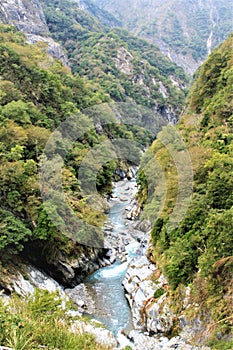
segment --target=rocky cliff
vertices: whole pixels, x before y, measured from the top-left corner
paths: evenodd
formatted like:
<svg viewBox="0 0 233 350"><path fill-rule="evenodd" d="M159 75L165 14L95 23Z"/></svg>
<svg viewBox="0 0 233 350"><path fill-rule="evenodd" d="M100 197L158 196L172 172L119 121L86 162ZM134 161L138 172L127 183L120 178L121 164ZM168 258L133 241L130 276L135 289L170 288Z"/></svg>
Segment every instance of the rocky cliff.
<svg viewBox="0 0 233 350"><path fill-rule="evenodd" d="M49 30L46 23L44 13L39 0L18 0L14 1L10 0L3 0L0 4L0 22L13 25L20 31L22 31L25 33L29 43L43 42L47 44L48 48L48 53L54 57L62 61L66 65L68 65L68 60L64 51L59 44L49 37Z"/></svg>

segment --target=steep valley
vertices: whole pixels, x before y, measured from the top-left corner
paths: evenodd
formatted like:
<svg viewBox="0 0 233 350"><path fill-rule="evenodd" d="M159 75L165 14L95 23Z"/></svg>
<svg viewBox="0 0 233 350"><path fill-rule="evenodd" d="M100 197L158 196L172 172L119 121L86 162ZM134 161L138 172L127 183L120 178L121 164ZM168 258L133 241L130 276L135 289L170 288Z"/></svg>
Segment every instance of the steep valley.
<svg viewBox="0 0 233 350"><path fill-rule="evenodd" d="M232 321L233 207L233 104L233 37L228 35L232 27L230 16L231 1L161 1L133 0L117 2L113 0L24 0L20 1L2 0L0 7L0 349L98 350L166 350L176 348L182 350L230 350L233 346ZM189 77L197 69L192 82Z"/></svg>

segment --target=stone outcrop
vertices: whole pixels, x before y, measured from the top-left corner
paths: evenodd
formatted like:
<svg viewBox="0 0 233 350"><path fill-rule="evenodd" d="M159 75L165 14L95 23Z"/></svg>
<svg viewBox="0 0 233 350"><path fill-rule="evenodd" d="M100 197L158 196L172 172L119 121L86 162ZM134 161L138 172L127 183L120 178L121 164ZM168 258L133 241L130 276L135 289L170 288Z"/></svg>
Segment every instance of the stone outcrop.
<svg viewBox="0 0 233 350"><path fill-rule="evenodd" d="M101 267L106 266L110 263L109 260L108 250L89 247L78 245L74 249L71 256L61 249L51 252L49 247L41 241L30 243L25 247L24 254L25 258L30 260L32 264L39 267L60 284L66 287L73 287L82 282L85 277Z"/></svg>
<svg viewBox="0 0 233 350"><path fill-rule="evenodd" d="M30 44L34 44L38 42L45 43L47 47L47 51L49 55L61 61L64 65L69 66L69 61L65 52L62 48L61 45L54 41L52 38L48 37L44 37L40 35L32 34L28 34L26 33L27 42Z"/></svg>
<svg viewBox="0 0 233 350"><path fill-rule="evenodd" d="M28 43L44 42L48 46L47 50L49 54L55 58L60 60L63 64L68 65L68 59L64 51L61 46L49 37L49 30L47 26L45 18L44 13L39 0L1 0L0 7L0 21L7 24L10 24L16 27L18 31L23 31L28 39Z"/></svg>
<svg viewBox="0 0 233 350"><path fill-rule="evenodd" d="M7 301L9 297L7 294L16 293L22 297L33 294L36 287L51 292L58 292L58 293L62 299L67 301L71 298L72 300L72 292L67 292L53 279L45 273L30 264L25 264L21 261L16 265L7 266L11 271L11 275L9 275L1 282L0 297ZM102 323L92 320L89 321L80 319L76 320L77 316L81 316L86 309L85 303L80 299L76 300L77 310L69 310L68 312L69 316L74 317L71 327L71 332L80 334L85 333L92 334L95 338L97 343L113 348L118 346L118 342L112 333L106 329ZM0 346L0 350L14 350L10 348L2 346ZM81 291L82 287L82 283L79 289L81 298L82 295ZM87 301L91 308L91 299Z"/></svg>
<svg viewBox="0 0 233 350"><path fill-rule="evenodd" d="M112 15L121 20L122 27L133 33L137 36L148 39L157 45L163 54L164 54L171 60L183 68L187 73L192 75L201 64L214 47L215 47L225 38L229 35L232 30L232 7L230 1L210 0L203 1L181 0L177 1L145 0L92 0L96 5L112 14Z"/></svg>
<svg viewBox="0 0 233 350"><path fill-rule="evenodd" d="M164 333L169 332L173 324L173 315L166 305L163 308L163 299L166 294L157 300L154 297L154 293L159 289L164 288L164 294L167 287L167 281L162 274L154 283L152 275L160 273L154 264L149 261L146 256L141 256L143 257L136 258L131 261L125 277L122 282L123 285L126 291L126 296L131 307L133 318L133 322L135 329L145 329L149 332L153 333L162 332ZM161 308L165 309L161 313Z"/></svg>
<svg viewBox="0 0 233 350"><path fill-rule="evenodd" d="M133 57L129 51L128 51L123 47L119 47L117 51L117 56L114 58L113 59L115 62L116 68L121 72L125 74L130 75L133 73L133 67L132 63Z"/></svg>
<svg viewBox="0 0 233 350"><path fill-rule="evenodd" d="M133 259L130 263L125 277L122 282L126 292L126 296L130 305L132 313L134 330L130 331L127 335L130 341L134 344L132 348L135 350L166 350L171 349L196 350L200 349L205 350L210 349L200 343L199 347L189 344L195 336L203 333L204 327L201 321L197 318L189 322L184 314L177 317L171 309L169 297L167 296L169 288L167 281L155 264L148 260L146 255ZM190 291L188 286L185 290L185 296L183 300L183 308L190 308ZM177 326L180 330L179 335L169 338L173 331Z"/></svg>
<svg viewBox="0 0 233 350"><path fill-rule="evenodd" d="M39 0L2 0L0 6L0 18L3 22L14 25L17 29L23 31L24 33L44 36L48 36L49 34L44 15L43 10L40 4Z"/></svg>
<svg viewBox="0 0 233 350"><path fill-rule="evenodd" d="M178 336L174 337L170 339L161 335L161 336L154 337L150 336L147 334L137 331L134 330L129 333L129 337L131 341L133 341L134 345L133 346L133 350L167 350L171 349L186 350L211 350L207 347L203 346L198 347L186 343L185 340Z"/></svg>
<svg viewBox="0 0 233 350"><path fill-rule="evenodd" d="M53 292L57 291L61 296L65 296L63 289L57 282L44 272L39 270L39 269L28 263L27 264L19 259L17 261L10 263L8 261L7 266L3 265L3 271L1 277L1 286L0 288L1 292L1 296L5 297L12 293L16 293L23 297L30 294L34 292L35 288L39 288L43 290L48 290L49 292Z"/></svg>

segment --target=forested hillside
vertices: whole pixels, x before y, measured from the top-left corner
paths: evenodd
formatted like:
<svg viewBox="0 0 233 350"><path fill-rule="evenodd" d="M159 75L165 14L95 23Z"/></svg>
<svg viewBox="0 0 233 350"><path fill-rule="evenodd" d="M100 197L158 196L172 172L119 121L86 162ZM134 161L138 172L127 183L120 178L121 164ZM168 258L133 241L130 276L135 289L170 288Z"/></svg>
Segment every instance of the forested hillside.
<svg viewBox="0 0 233 350"><path fill-rule="evenodd" d="M161 54L158 48L144 40L137 39L125 31L116 29L112 31L102 25L93 17L86 12L82 10L70 0L63 0L61 3L54 0L49 3L42 1L48 26L54 39L61 43L66 48L73 72L78 72L81 76L99 83L105 92L109 93L113 100L119 102L131 101L156 109L159 113L172 120L177 118L184 102L185 94L185 89L188 83L188 79L183 70Z"/></svg>
<svg viewBox="0 0 233 350"><path fill-rule="evenodd" d="M77 113L80 109L106 101L110 101L110 96L103 92L99 86L83 80L77 75L73 76L68 69L59 62L49 58L40 45L32 46L25 43L24 35L16 31L11 27L6 25L1 25L1 64L0 73L2 78L0 82L0 115L1 129L0 133L1 149L1 174L0 178L1 218L1 232L0 249L12 252L23 249L23 242L29 239L39 238L43 240L50 239L59 239L59 232L49 221L43 207L39 188L38 165L46 143L53 130L64 120L72 114ZM98 211L96 213L81 204L83 199L79 192L79 185L77 179L78 165L86 152L100 137L96 132L93 124L92 131L85 138L85 142L77 142L63 173L63 179L67 194L74 206L78 209L79 215L84 216L101 224L103 217ZM102 181L100 177L99 188L111 186L111 175L108 181L108 174L103 172ZM112 172L113 163L104 170Z"/></svg>
<svg viewBox="0 0 233 350"><path fill-rule="evenodd" d="M232 30L232 4L231 0L214 0L198 1L176 0L167 0L163 1L157 0L123 0L119 2L118 0L92 0L96 5L112 14L117 19L121 22L123 27L141 37L148 38L154 43L158 45L162 52L183 68L189 73L193 73L208 55L210 51L226 38Z"/></svg>
<svg viewBox="0 0 233 350"><path fill-rule="evenodd" d="M117 346L117 337L139 338L147 350L153 342L166 350L171 337L170 349L190 341L194 344L208 345L215 350L230 350L233 346L232 338L233 196L233 35L212 51L204 64L195 72L193 85L181 66L189 73L194 71L215 46L226 38L232 25L230 15L231 0L186 1L182 0L149 1L145 0L124 1L106 0L23 0L14 4L9 0L4 0L0 8L0 41L0 344L14 349L109 350L108 342L99 343L82 328L71 332L75 322L91 308L90 316L97 317L92 300L103 297L102 306L107 299L105 294L95 293L101 284L107 284L113 306L121 310L116 300L108 277L112 274L117 292L121 290L123 301L128 292L131 319L124 326L132 323L134 337L128 336L129 330L121 324L117 335L109 332L107 336ZM85 294L84 278L103 267L107 269L107 279L102 275L91 284L91 303ZM33 288L47 286L45 281L57 291L52 293ZM187 194L191 194L189 202L181 202ZM128 276L122 291L123 273ZM71 301L73 292L77 302L75 307ZM118 189L119 180L124 183L122 189ZM111 221L113 207L115 221ZM184 214L179 217L177 207ZM187 349L198 349L188 344Z"/></svg>
<svg viewBox="0 0 233 350"><path fill-rule="evenodd" d="M52 132L64 121L71 116L75 116L78 120L78 126L80 130L82 124L88 125L87 131L76 140L68 153L64 140L57 141L56 151L62 154L66 151L65 163L62 175L62 179L67 201L77 217L96 227L102 227L105 218L106 205L105 201L96 203L94 198L83 195L80 186L80 180L78 180L79 167L84 157L92 147L107 140L119 137L137 141L147 146L154 137L153 133L145 132L136 126L127 127L116 120L110 108L103 107L103 113L107 114L111 121L101 126L101 116L92 120L85 111L92 106L97 106L106 102L113 102L110 97L96 82L82 79L76 72L73 76L69 69L47 55L44 44L30 45L26 43L24 34L16 31L13 27L6 25L1 25L0 29L1 41L0 48L1 52L0 111L1 173L0 177L1 219L1 227L0 248L6 257L24 249L24 242L39 240L45 243L53 242L53 249L61 245L64 251L69 244L69 240L64 237L51 221L42 203L41 193L39 187L39 164L42 158L45 146ZM119 161L113 159L104 164L98 172L96 182L97 190L103 194L110 193L115 169L120 166L127 167L126 163L120 165ZM59 203L53 204L49 210L59 216ZM103 155L107 152L108 144L100 149ZM86 182L90 181L87 167L85 178ZM70 246L71 252L75 250L76 242ZM93 109L92 113L96 114L97 109Z"/></svg>
<svg viewBox="0 0 233 350"><path fill-rule="evenodd" d="M191 286L193 302L197 302L196 314L202 314L203 318L213 317L213 344L217 344L218 334L221 339L229 336L232 323L232 295L233 233L233 133L233 106L232 102L233 92L232 86L233 78L232 61L233 63L232 36L212 53L200 70L197 78L190 92L188 105L177 127L177 131L181 134L192 159L194 175L194 190L191 202L184 218L177 228L169 229L169 219L179 194L178 175L171 165L172 160L167 148L158 140L154 141L150 150L159 163L166 175L168 189L165 205L152 230L153 249L152 254L155 260L160 264L174 291L173 297L182 293L182 285ZM143 174L147 173L146 166L139 177L141 188L141 197L144 202L144 216L149 217L152 210L153 201L146 203L146 182ZM218 349L222 349L224 345L220 341ZM159 188L155 187L155 195L159 193Z"/></svg>

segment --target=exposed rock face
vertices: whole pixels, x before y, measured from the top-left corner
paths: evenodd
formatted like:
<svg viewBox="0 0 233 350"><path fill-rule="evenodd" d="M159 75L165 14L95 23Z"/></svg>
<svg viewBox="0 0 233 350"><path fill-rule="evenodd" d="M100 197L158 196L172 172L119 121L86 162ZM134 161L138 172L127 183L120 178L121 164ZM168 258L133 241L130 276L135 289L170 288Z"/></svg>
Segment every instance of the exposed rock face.
<svg viewBox="0 0 233 350"><path fill-rule="evenodd" d="M12 293L16 293L21 296L25 296L34 292L35 288L39 288L43 290L48 290L49 292L53 292L57 291L63 298L65 295L63 289L58 283L44 272L40 271L35 267L30 264L26 264L19 259L15 264L8 262L7 266L8 272L5 277L1 276L1 287L3 295L9 295Z"/></svg>
<svg viewBox="0 0 233 350"><path fill-rule="evenodd" d="M26 34L28 44L34 44L38 42L44 42L47 46L47 52L53 57L61 61L64 65L69 66L69 61L65 52L62 48L60 44L56 43L54 40L49 37L42 37L41 35L31 34Z"/></svg>
<svg viewBox="0 0 233 350"><path fill-rule="evenodd" d="M171 349L186 350L210 350L208 347L202 346L199 347L188 344L180 337L178 335L177 337L173 337L170 339L166 337L162 336L155 337L149 336L141 332L135 331L131 331L129 335L129 337L134 343L133 350L167 350Z"/></svg>
<svg viewBox="0 0 233 350"><path fill-rule="evenodd" d="M133 58L133 57L129 51L122 47L119 47L117 51L117 57L115 58L113 58L115 62L117 69L118 69L123 73L128 75L132 74L133 68L133 66L131 62Z"/></svg>
<svg viewBox="0 0 233 350"><path fill-rule="evenodd" d="M39 0L2 0L0 6L0 18L3 22L8 23L14 25L17 29L22 31L28 34L33 34L37 35L48 36L49 32L46 24L44 14L41 6Z"/></svg>
<svg viewBox="0 0 233 350"><path fill-rule="evenodd" d="M68 287L73 287L82 282L85 277L95 271L99 268L105 266L109 263L107 253L107 249L100 249L83 246L77 246L76 255L68 256L65 252L61 250L51 253L49 247L45 247L45 245L41 242L37 242L36 244L32 243L27 246L24 252L24 254L32 263L41 268L50 276L63 286Z"/></svg>
<svg viewBox="0 0 233 350"><path fill-rule="evenodd" d="M60 297L65 301L69 300L69 293L65 293L62 287L53 279L45 273L39 270L30 264L25 264L19 261L18 260L19 266L11 265L11 276L8 275L8 280L5 280L5 284L0 287L4 288L0 293L0 298L8 298L4 291L8 293L16 293L23 297L27 295L31 295L35 290L35 288L39 288L51 292L58 292ZM80 333L78 334L86 333L94 335L95 338L98 343L111 347L117 347L118 344L116 339L112 333L106 329L102 323L95 321L86 322L81 320L74 320L71 326L71 331L74 333ZM81 316L84 310L85 310L83 302L80 299L79 302L76 302L79 311L69 310L68 313L71 317ZM13 349L6 347L0 345L0 350L13 350ZM91 305L91 299L90 302Z"/></svg>
<svg viewBox="0 0 233 350"><path fill-rule="evenodd" d="M151 279L152 275L157 270L156 266L149 261L146 256L141 256L143 257L133 259L130 264L125 277L122 283L126 291L126 295L132 310L133 318L133 322L135 329L139 329L146 328L150 332L160 331L165 333L169 331L172 325L172 320L168 319L167 317L170 312L169 310L163 310L166 315L166 323L163 316L157 312L164 301L160 298L159 303L154 304L154 293L159 289L167 285L165 278L161 275L155 284Z"/></svg>
<svg viewBox="0 0 233 350"><path fill-rule="evenodd" d="M48 45L48 53L55 58L59 59L61 61L66 65L68 65L68 59L64 51L59 44L53 41L49 36L49 31L45 19L44 13L39 0L2 0L0 4L0 20L4 23L10 24L15 26L19 31L23 31L25 33L29 43L35 43L41 41Z"/></svg>
<svg viewBox="0 0 233 350"><path fill-rule="evenodd" d="M158 105L155 107L155 111L160 115L166 120L174 125L176 124L178 120L177 115L176 109L171 107L172 106L166 105L162 105L164 106Z"/></svg>
<svg viewBox="0 0 233 350"><path fill-rule="evenodd" d="M179 319L179 326L181 330L180 335L169 339L166 335L171 333L176 321L176 315L171 311L166 291L168 287L167 281L158 268L144 256L131 260L125 277L122 283L126 291L126 296L131 307L133 318L133 324L135 329L128 334L128 338L133 342L133 350L139 350L143 349L148 350L166 350L170 349L195 350L201 349L208 350L209 348L201 345L197 347L189 344L195 334L200 332L203 327L202 323L197 319L191 324L183 315ZM184 307L188 305L189 301L189 293L187 288L187 297L184 301ZM155 297L155 292L159 290L163 293L160 297Z"/></svg>

